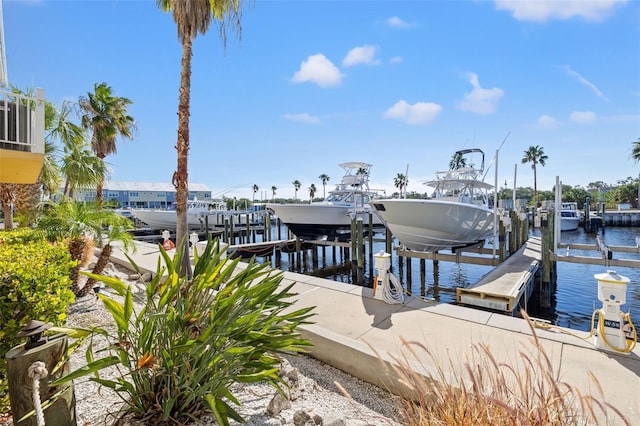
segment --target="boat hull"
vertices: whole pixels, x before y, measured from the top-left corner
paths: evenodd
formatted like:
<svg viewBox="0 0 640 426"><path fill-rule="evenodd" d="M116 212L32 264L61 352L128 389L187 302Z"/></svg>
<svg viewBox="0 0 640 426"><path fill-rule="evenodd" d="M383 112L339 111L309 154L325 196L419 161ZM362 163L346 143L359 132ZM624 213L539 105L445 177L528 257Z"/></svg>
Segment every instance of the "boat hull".
<svg viewBox="0 0 640 426"><path fill-rule="evenodd" d="M350 235L352 218L354 213L353 207L339 205L328 203L314 203L310 204L267 204L266 208L275 214L289 229L293 234L302 239L310 240L325 239L331 240L338 239L347 239ZM380 219L367 207L357 209L357 216L362 217L363 223L363 229L368 230L370 217L374 229L377 228L382 229L384 226Z"/></svg>
<svg viewBox="0 0 640 426"><path fill-rule="evenodd" d="M561 231L573 231L577 230L579 226L580 218L578 217L561 217L560 223L561 229Z"/></svg>
<svg viewBox="0 0 640 426"><path fill-rule="evenodd" d="M175 210L131 209L131 215L153 229L165 229L176 230L177 215ZM195 230L204 229L206 224L211 227L217 225L224 225L225 212L211 213L205 216L203 213L193 213L187 212L187 226L189 230ZM246 220L244 214L242 219ZM239 219L236 216L236 221Z"/></svg>
<svg viewBox="0 0 640 426"><path fill-rule="evenodd" d="M494 226L494 212L485 207L472 204L433 200L386 199L388 200L376 200L373 205L377 213L397 240L409 250L429 252L473 245L488 238L493 234Z"/></svg>

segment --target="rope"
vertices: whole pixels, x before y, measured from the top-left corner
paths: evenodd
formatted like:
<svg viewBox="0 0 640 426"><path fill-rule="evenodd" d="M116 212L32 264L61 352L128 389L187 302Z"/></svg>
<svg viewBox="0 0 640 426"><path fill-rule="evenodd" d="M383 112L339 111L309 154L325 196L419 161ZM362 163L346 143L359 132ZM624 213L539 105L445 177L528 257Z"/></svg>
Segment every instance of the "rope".
<svg viewBox="0 0 640 426"><path fill-rule="evenodd" d="M403 288L401 284L397 278L390 272L388 275L388 282L383 284L383 298L386 303L393 304L399 304L404 303L404 295Z"/></svg>
<svg viewBox="0 0 640 426"><path fill-rule="evenodd" d="M28 376L33 380L32 393L32 397L38 426L45 426L43 411L41 405L39 390L39 380L48 376L48 372L44 363L40 361L35 361L28 369Z"/></svg>

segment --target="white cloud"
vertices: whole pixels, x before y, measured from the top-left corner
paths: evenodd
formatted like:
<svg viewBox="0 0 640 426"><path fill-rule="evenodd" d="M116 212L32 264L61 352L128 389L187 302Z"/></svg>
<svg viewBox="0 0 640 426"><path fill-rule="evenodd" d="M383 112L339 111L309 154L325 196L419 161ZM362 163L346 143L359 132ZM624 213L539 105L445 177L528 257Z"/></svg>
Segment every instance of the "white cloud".
<svg viewBox="0 0 640 426"><path fill-rule="evenodd" d="M388 61L392 64L399 63L403 62L403 58L400 56L397 56L393 57Z"/></svg>
<svg viewBox="0 0 640 426"><path fill-rule="evenodd" d="M550 129L558 127L557 126L557 120L554 118L550 116L546 115L543 115L538 118L537 123L540 128Z"/></svg>
<svg viewBox="0 0 640 426"><path fill-rule="evenodd" d="M307 60L302 62L299 70L293 76L292 81L296 83L311 82L316 84L321 87L334 87L340 85L341 81L344 76L336 66L327 58L322 54L315 54L307 58Z"/></svg>
<svg viewBox="0 0 640 426"><path fill-rule="evenodd" d="M504 94L503 90L499 88L484 89L480 87L477 74L473 73L468 73L469 81L474 88L471 92L465 93L463 100L458 104L458 108L462 110L478 114L492 114L497 110L497 106L500 99Z"/></svg>
<svg viewBox="0 0 640 426"><path fill-rule="evenodd" d="M578 111L570 113L569 120L575 123L582 124L593 124L596 120L596 113L589 111Z"/></svg>
<svg viewBox="0 0 640 426"><path fill-rule="evenodd" d="M365 45L357 47L350 50L347 54L343 60L343 66L347 67L352 66L359 64L374 65L378 65L380 62L380 60L376 59L375 56L377 52L377 48L372 45Z"/></svg>
<svg viewBox="0 0 640 426"><path fill-rule="evenodd" d="M407 22L396 16L386 19L385 24L388 26L394 28L410 28L416 25L408 22Z"/></svg>
<svg viewBox="0 0 640 426"><path fill-rule="evenodd" d="M495 0L496 9L509 11L515 19L524 21L545 22L552 19L565 20L575 17L580 17L587 21L598 22L603 20L611 14L614 8L620 5L624 5L629 0L540 0L532 1Z"/></svg>
<svg viewBox="0 0 640 426"><path fill-rule="evenodd" d="M403 100L401 100L388 109L383 114L384 118L395 119L410 124L430 124L436 119L442 110L440 105L430 102L418 102L412 105Z"/></svg>
<svg viewBox="0 0 640 426"><path fill-rule="evenodd" d="M301 113L299 114L284 114L284 118L290 121L291 121L308 124L317 124L321 122L320 118L311 115L307 113Z"/></svg>
<svg viewBox="0 0 640 426"><path fill-rule="evenodd" d="M566 64L563 68L566 74L574 78L579 82L587 87L593 91L596 96L605 100L608 101L608 100L598 88L591 82L586 79L577 72L571 69L571 67Z"/></svg>

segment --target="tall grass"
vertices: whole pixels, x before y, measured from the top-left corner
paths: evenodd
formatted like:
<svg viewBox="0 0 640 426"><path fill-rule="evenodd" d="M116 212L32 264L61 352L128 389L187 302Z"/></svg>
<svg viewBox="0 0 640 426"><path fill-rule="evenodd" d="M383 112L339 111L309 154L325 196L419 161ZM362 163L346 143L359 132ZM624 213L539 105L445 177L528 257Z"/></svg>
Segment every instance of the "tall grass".
<svg viewBox="0 0 640 426"><path fill-rule="evenodd" d="M404 425L544 425L631 424L619 410L604 400L601 386L595 376L589 375L600 395L584 394L577 388L563 381L541 344L527 315L523 313L533 332L532 345L519 351L513 364L498 361L488 345L474 343L462 361L438 359L426 345L421 342L402 340L403 348L399 356L391 356L396 364L393 368L403 384L410 390L412 397L403 399L399 406ZM427 371L435 372L430 377L416 372L416 365Z"/></svg>

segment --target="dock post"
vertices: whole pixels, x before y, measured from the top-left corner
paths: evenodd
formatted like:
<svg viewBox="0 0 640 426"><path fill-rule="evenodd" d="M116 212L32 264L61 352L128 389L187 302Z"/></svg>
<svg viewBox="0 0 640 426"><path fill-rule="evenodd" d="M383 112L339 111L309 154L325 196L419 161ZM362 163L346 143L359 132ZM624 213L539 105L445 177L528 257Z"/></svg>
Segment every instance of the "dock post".
<svg viewBox="0 0 640 426"><path fill-rule="evenodd" d="M280 246L276 246L278 247L275 247L275 265L278 270L281 266L282 260L282 250Z"/></svg>
<svg viewBox="0 0 640 426"><path fill-rule="evenodd" d="M373 272L374 267L373 250L374 231L373 228L373 214L369 212L369 236L368 240L369 244L369 254L368 258L369 264L369 277L373 277L374 273Z"/></svg>
<svg viewBox="0 0 640 426"><path fill-rule="evenodd" d="M296 237L295 242L295 252L296 264L297 262L296 268L297 272L301 272L301 241L299 237Z"/></svg>
<svg viewBox="0 0 640 426"><path fill-rule="evenodd" d="M601 216L602 220L601 226L603 235L605 234L606 222L605 214L606 210L606 204L604 201L602 204L602 208L601 212L602 212Z"/></svg>
<svg viewBox="0 0 640 426"><path fill-rule="evenodd" d="M277 226L277 234L278 240L282 240L281 235L281 222L280 218L277 218L276 224Z"/></svg>
<svg viewBox="0 0 640 426"><path fill-rule="evenodd" d="M391 233L389 229L385 227L385 245L386 253L392 253L392 237ZM393 270L393 263L392 263L389 271L392 272Z"/></svg>
<svg viewBox="0 0 640 426"><path fill-rule="evenodd" d="M412 258L410 257L405 257L406 261L407 281L406 279L407 284L407 288L411 288L412 278Z"/></svg>
<svg viewBox="0 0 640 426"><path fill-rule="evenodd" d="M422 258L420 260L420 277L421 289L421 293L424 297L425 294L426 286L426 260Z"/></svg>
<svg viewBox="0 0 640 426"><path fill-rule="evenodd" d="M552 294L555 292L556 270L556 262L552 259L552 255L555 251L553 246L555 233L554 228L555 224L553 212L549 212L546 216L543 216L541 220L542 240L541 258L542 264L542 271L540 287L540 303L542 307L551 307Z"/></svg>
<svg viewBox="0 0 640 426"><path fill-rule="evenodd" d="M520 224L518 215L515 210L510 210L509 214L511 221L511 229L509 233L509 256L512 256L516 252L517 242L517 236L519 232Z"/></svg>
<svg viewBox="0 0 640 426"><path fill-rule="evenodd" d="M223 240L227 243L229 243L230 238L229 237L229 222L227 218L225 218L224 221L223 236Z"/></svg>
<svg viewBox="0 0 640 426"><path fill-rule="evenodd" d="M318 269L318 249L317 245L314 244L311 249L312 261L312 267L314 270Z"/></svg>
<svg viewBox="0 0 640 426"><path fill-rule="evenodd" d="M358 267L363 269L364 265L364 250L363 221L361 217L356 218L357 243L358 251Z"/></svg>
<svg viewBox="0 0 640 426"><path fill-rule="evenodd" d="M504 261L505 259L505 254L506 234L506 230L504 224L505 223L501 220L499 221L498 234L498 243L499 241L498 249L498 253L499 261L500 263Z"/></svg>
<svg viewBox="0 0 640 426"><path fill-rule="evenodd" d="M246 243L250 243L251 227L250 228L251 219L250 214L246 214L246 234L245 239ZM255 237L253 242L255 243Z"/></svg>

